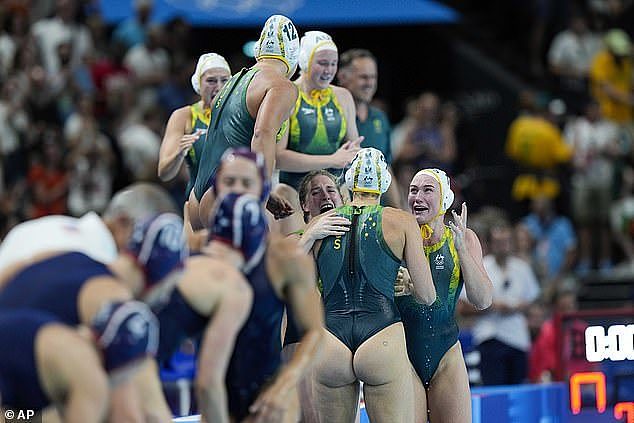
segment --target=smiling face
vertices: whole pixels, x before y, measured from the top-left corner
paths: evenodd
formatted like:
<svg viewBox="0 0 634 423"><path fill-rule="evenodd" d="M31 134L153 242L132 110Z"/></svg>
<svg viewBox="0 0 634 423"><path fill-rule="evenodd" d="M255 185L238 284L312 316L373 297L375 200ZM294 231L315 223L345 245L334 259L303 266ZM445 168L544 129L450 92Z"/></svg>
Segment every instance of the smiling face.
<svg viewBox="0 0 634 423"><path fill-rule="evenodd" d="M430 223L438 214L440 209L440 202L441 190L438 181L431 175L423 173L418 173L412 180L409 187L408 198L408 205L412 213L416 218L419 225Z"/></svg>
<svg viewBox="0 0 634 423"><path fill-rule="evenodd" d="M377 88L377 67L376 63L372 58L366 57L361 57L353 60L350 66L350 69L345 72L342 82L343 83L345 79L345 85L350 91L355 99L362 102L369 103L373 98Z"/></svg>
<svg viewBox="0 0 634 423"><path fill-rule="evenodd" d="M229 79L231 75L225 68L212 68L205 71L202 75L200 81L200 94L202 99L211 102Z"/></svg>
<svg viewBox="0 0 634 423"><path fill-rule="evenodd" d="M322 174L314 176L311 180L308 191L306 195L302 200L302 208L305 213L308 213L311 218L343 205L343 201L340 193L336 185L331 178Z"/></svg>
<svg viewBox="0 0 634 423"><path fill-rule="evenodd" d="M219 198L230 192L242 194L250 194L256 197L260 197L262 190L262 183L259 170L253 161L240 157L236 157L231 160L224 162L218 171L216 189Z"/></svg>
<svg viewBox="0 0 634 423"><path fill-rule="evenodd" d="M314 53L310 67L310 73L309 77L312 85L319 89L325 89L330 85L336 75L338 62L338 55L336 51L332 50L322 50Z"/></svg>

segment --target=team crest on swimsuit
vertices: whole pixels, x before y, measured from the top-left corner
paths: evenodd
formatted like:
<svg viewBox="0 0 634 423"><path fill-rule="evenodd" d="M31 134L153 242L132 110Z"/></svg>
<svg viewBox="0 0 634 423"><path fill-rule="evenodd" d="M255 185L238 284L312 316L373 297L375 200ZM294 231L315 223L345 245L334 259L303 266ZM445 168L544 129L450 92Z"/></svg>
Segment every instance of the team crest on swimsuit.
<svg viewBox="0 0 634 423"><path fill-rule="evenodd" d="M334 111L332 108L325 108L324 110L325 112L326 120L330 121L335 120Z"/></svg>
<svg viewBox="0 0 634 423"><path fill-rule="evenodd" d="M445 259L444 255L440 254L438 254L434 259L435 266L436 270L442 270L445 268L444 263Z"/></svg>

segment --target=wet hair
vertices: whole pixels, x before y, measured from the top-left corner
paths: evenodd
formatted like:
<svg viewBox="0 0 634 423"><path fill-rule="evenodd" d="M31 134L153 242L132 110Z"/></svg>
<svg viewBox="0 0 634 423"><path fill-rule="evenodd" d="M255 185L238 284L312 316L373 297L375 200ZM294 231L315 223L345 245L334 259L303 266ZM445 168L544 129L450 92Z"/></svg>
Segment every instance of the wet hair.
<svg viewBox="0 0 634 423"><path fill-rule="evenodd" d="M303 208L306 202L306 198L309 192L311 183L313 178L317 176L322 175L328 177L333 183L335 185L340 196L343 198L337 178L331 173L326 170L315 170L308 173L304 176L300 182L299 186L298 193L300 204ZM307 212L303 213L304 220L306 223L309 219L309 216Z"/></svg>
<svg viewBox="0 0 634 423"><path fill-rule="evenodd" d="M350 49L342 53L340 56L338 65L340 69L347 68L352 64L355 59L366 58L372 59L375 62L377 62L376 58L369 50L365 49L357 48L353 48L355 49Z"/></svg>

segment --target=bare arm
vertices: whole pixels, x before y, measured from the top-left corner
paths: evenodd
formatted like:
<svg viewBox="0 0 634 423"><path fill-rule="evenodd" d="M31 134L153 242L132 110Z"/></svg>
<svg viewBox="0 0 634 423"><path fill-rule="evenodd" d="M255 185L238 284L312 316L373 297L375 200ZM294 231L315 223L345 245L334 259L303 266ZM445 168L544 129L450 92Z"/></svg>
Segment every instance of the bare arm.
<svg viewBox="0 0 634 423"><path fill-rule="evenodd" d="M414 217L407 212L398 213L402 216L401 221L405 231L405 237L404 256L414 289L413 294L417 301L421 302L427 305L431 305L436 300L436 293L428 261L424 253L424 247L419 227Z"/></svg>
<svg viewBox="0 0 634 423"><path fill-rule="evenodd" d="M466 227L467 217L467 208L466 203L462 203L461 216L452 210L453 221L448 223L453 233L454 242L460 261L461 269L465 283L466 296L476 309L481 310L488 308L492 302L492 298L493 288L492 283L483 265L481 244L475 232Z"/></svg>
<svg viewBox="0 0 634 423"><path fill-rule="evenodd" d="M253 294L247 282L236 271L236 275L228 275L219 286L224 286L226 289L213 313L213 317L205 331L198 360L198 372L195 383L196 394L202 415L206 422L229 422L228 404L225 380L227 369L237 335L248 317L253 299Z"/></svg>
<svg viewBox="0 0 634 423"><path fill-rule="evenodd" d="M199 139L200 132L192 134L186 134L188 120L191 119L191 112L187 106L173 112L168 121L159 154L158 173L159 178L164 181L168 181L176 177L184 160L185 156L194 143Z"/></svg>
<svg viewBox="0 0 634 423"><path fill-rule="evenodd" d="M317 240L323 239L328 236L341 236L349 231L350 221L344 217L338 216L336 210L331 210L323 214L312 219L307 225L303 234L299 240L299 245L302 249L304 253L308 254Z"/></svg>
<svg viewBox="0 0 634 423"><path fill-rule="evenodd" d="M276 136L284 121L289 118L292 109L297 98L297 88L289 81L282 81L271 87L266 93L258 110L254 128L254 134L251 142L252 150L263 154L265 158L267 169L267 176L270 178L275 167Z"/></svg>
<svg viewBox="0 0 634 423"><path fill-rule="evenodd" d="M305 331L291 360L280 372L271 386L262 393L251 407L250 412L256 415L255 421L280 421L288 402L288 396L315 359L319 349L324 322L324 316L323 307L316 286L316 274L314 262L308 255L303 253L292 240L284 239L268 248L273 253L269 255L269 269L274 269L271 274L273 283L281 290L292 309L300 328Z"/></svg>
<svg viewBox="0 0 634 423"><path fill-rule="evenodd" d="M358 140L359 136L358 129L356 123L356 106L353 98L349 90L343 87L333 86L333 90L337 98L343 109L347 123L346 141Z"/></svg>

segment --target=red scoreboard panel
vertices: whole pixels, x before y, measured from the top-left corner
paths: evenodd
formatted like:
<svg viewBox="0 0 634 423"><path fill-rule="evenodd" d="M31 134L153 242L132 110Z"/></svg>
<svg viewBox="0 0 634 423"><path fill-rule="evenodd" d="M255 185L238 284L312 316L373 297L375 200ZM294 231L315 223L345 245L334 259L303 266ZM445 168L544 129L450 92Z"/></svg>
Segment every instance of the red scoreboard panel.
<svg viewBox="0 0 634 423"><path fill-rule="evenodd" d="M570 406L573 414L578 414L583 409L592 408L601 413L607 412L613 414L617 420L634 421L634 308L627 309L593 310L583 311L562 315L558 321L558 343L560 364L556 376L557 380L568 381L570 388Z"/></svg>

